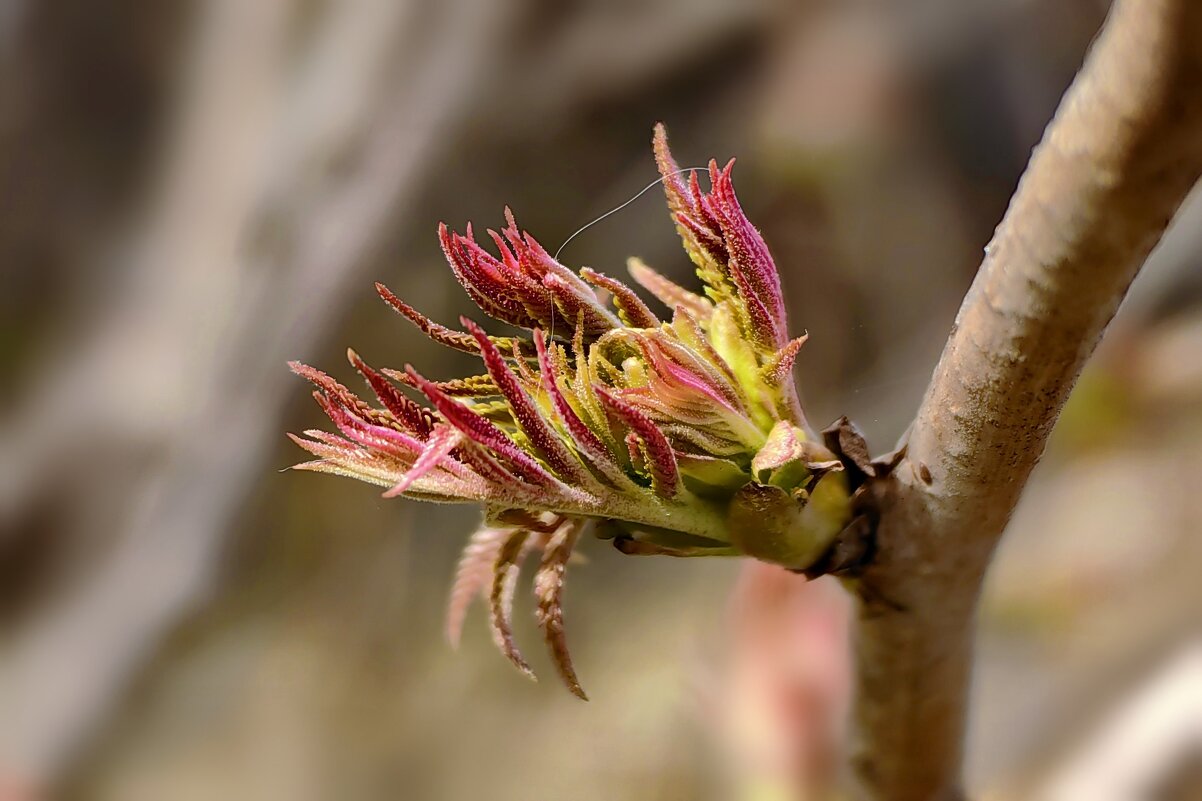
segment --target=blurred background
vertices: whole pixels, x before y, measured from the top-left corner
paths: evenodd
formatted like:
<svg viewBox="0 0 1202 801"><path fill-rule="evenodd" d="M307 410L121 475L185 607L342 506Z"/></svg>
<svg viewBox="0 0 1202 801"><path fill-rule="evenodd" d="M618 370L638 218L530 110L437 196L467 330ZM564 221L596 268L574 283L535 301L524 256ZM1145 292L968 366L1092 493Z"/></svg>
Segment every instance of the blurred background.
<svg viewBox="0 0 1202 801"><path fill-rule="evenodd" d="M0 799L102 799L774 799L816 797L836 773L847 692L847 603L838 587L732 561L625 558L601 542L589 543L567 586L568 637L591 703L581 704L554 682L527 683L493 650L482 611L474 609L458 654L442 639L442 612L456 558L479 512L380 499L378 489L333 477L280 471L303 456L282 434L321 425L321 415L284 360L310 361L356 387L342 353L351 344L370 361L447 378L472 368L468 357L438 349L376 299L376 279L443 323L472 310L438 253L436 224L498 226L505 204L549 249L653 180L651 125L666 121L681 165L739 156L736 178L746 210L768 239L789 294L792 329L811 334L797 372L813 422L850 414L881 453L895 444L915 409L959 304L1026 160L1106 13L1103 0L801 0L207 0L8 0L0 4L0 616ZM1196 798L1202 755L1202 204L1194 198L1144 272L1071 400L1004 542L985 597L970 743L969 784L984 799ZM619 275L632 254L687 284L689 268L656 191L571 240L560 259ZM519 634L538 670L549 671L522 599Z"/></svg>

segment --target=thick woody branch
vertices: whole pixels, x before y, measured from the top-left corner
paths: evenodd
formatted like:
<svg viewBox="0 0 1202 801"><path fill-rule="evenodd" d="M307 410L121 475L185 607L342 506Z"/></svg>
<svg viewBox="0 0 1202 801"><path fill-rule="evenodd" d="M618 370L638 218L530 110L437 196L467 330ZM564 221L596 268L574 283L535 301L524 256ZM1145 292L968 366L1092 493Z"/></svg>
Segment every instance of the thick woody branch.
<svg viewBox="0 0 1202 801"><path fill-rule="evenodd" d="M1118 0L1098 41L1035 152L960 312L910 434L906 458L882 488L878 554L861 583L863 601L858 625L855 780L863 799L929 800L962 798L960 778L976 601L989 558L1070 391L1140 267L1202 171L1202 4L1189 0Z"/></svg>

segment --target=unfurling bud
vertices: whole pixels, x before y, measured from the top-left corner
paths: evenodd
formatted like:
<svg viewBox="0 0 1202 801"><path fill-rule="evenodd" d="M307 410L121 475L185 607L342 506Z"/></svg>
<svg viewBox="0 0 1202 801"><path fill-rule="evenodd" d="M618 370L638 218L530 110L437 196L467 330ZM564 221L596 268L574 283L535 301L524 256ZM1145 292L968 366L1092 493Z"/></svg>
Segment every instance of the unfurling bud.
<svg viewBox="0 0 1202 801"><path fill-rule="evenodd" d="M505 211L505 228L488 232L498 255L479 246L469 225L463 235L440 225L439 238L453 273L484 314L531 332L529 337L494 337L465 317L460 331L433 322L379 284L381 298L433 340L482 357L483 374L447 381L431 380L407 365L402 369L373 369L353 351L347 355L381 405L374 407L329 375L294 362L293 370L317 386L316 398L339 433L309 430L294 440L317 458L296 467L344 475L382 486L385 496L483 504L485 525L471 539L459 567L448 616L448 636L456 642L466 607L478 596L488 603L496 644L521 671L531 674L511 635L511 609L521 563L530 555L539 561L534 580L538 618L560 676L583 699L563 636L562 591L564 569L576 541L590 527L624 553L687 556L746 555L801 571L816 565L851 518L847 465L807 427L790 372L805 337L789 340L780 281L766 244L739 207L731 178L733 162L720 169L711 161L706 192L694 172L683 178L670 154L662 125L656 129L654 147L673 220L704 288L695 294L632 258L628 266L633 279L672 312L665 321L619 279L585 268L578 273L560 264ZM429 406L413 400L401 387L420 393Z"/></svg>

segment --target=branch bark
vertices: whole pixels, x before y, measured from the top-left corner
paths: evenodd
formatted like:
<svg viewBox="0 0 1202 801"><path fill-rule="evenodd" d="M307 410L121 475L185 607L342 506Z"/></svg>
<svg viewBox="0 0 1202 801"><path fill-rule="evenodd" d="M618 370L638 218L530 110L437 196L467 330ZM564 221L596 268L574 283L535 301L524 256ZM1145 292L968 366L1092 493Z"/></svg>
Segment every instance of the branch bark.
<svg viewBox="0 0 1202 801"><path fill-rule="evenodd" d="M990 557L1072 387L1138 271L1202 170L1202 6L1190 0L1118 0L1082 69L1036 150L963 304L909 436L906 458L879 488L880 519L877 556L860 581L853 757L854 784L860 798L926 801L963 798L960 776L977 598Z"/></svg>

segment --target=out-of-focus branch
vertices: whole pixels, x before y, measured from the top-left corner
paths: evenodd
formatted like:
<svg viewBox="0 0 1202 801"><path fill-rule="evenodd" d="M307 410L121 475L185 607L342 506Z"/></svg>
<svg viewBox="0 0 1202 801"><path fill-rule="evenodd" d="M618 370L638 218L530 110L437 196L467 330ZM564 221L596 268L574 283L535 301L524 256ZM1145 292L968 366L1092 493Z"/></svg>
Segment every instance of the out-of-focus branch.
<svg viewBox="0 0 1202 801"><path fill-rule="evenodd" d="M1115 709L1108 713L1099 730L1093 733L1041 789L1030 795L1042 801L1076 801L1081 798L1096 801L1119 801L1132 798L1192 799L1202 790L1202 772L1198 761L1202 758L1202 641L1189 644L1143 683Z"/></svg>
<svg viewBox="0 0 1202 801"><path fill-rule="evenodd" d="M728 794L740 798L828 798L839 772L850 691L850 650L847 643L852 601L833 578L825 577L816 582L767 563L750 560L743 566L728 606L727 641L713 693L716 732L729 755L738 792Z"/></svg>
<svg viewBox="0 0 1202 801"><path fill-rule="evenodd" d="M962 308L910 434L906 458L882 486L877 556L861 582L862 602L858 621L854 769L858 793L865 799L931 800L961 798L960 775L977 596L990 556L1072 386L1139 269L1202 170L1202 7L1188 0L1118 0L1095 47L1035 153Z"/></svg>
<svg viewBox="0 0 1202 801"><path fill-rule="evenodd" d="M467 0L447 3L427 15L414 5L368 0L330 5L296 59L295 21L306 9L287 0L248 4L235 1L205 5L163 182L141 231L135 233L125 295L74 359L35 398L10 457L32 478L40 477L49 443L58 450L109 435L103 450L113 469L89 480L121 494L119 520L81 519L77 534L115 541L86 573L6 645L3 667L4 721L0 731L0 771L52 779L166 631L207 592L229 522L259 470L290 383L283 360L312 350L333 324L374 249L424 186L421 180L448 127L473 96L494 19Z"/></svg>

